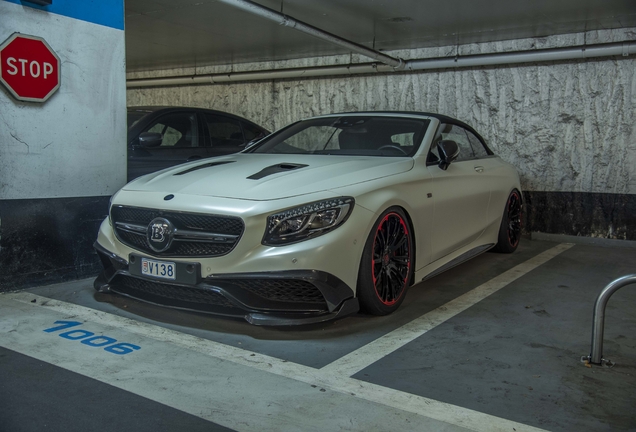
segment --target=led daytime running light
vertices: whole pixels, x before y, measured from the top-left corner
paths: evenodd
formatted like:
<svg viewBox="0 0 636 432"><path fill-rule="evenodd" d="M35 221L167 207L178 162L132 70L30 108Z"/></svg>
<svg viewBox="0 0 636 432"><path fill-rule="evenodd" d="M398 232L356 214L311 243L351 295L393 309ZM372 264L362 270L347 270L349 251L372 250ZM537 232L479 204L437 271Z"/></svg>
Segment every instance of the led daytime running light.
<svg viewBox="0 0 636 432"><path fill-rule="evenodd" d="M262 244L271 245L280 245L293 243L318 236L330 231L341 225L347 218L353 209L354 199L350 197L341 197L308 204L268 216L267 229Z"/></svg>

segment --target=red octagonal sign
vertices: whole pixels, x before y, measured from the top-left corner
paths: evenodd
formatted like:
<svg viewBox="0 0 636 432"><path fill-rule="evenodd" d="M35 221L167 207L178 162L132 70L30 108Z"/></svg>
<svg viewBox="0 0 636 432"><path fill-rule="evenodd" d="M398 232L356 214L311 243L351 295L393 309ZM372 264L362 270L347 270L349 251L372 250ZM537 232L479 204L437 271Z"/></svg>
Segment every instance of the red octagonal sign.
<svg viewBox="0 0 636 432"><path fill-rule="evenodd" d="M17 33L13 33L0 47L0 80L17 100L35 102L45 102L60 86L60 59L43 38Z"/></svg>

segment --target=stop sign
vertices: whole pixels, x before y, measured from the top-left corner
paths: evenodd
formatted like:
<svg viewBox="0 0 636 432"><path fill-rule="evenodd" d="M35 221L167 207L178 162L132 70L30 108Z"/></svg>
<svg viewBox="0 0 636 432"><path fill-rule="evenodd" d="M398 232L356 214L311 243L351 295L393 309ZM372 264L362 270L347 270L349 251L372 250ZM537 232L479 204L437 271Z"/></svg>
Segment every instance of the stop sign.
<svg viewBox="0 0 636 432"><path fill-rule="evenodd" d="M60 59L43 38L17 33L13 33L0 47L0 80L17 100L35 102L44 102L60 87Z"/></svg>

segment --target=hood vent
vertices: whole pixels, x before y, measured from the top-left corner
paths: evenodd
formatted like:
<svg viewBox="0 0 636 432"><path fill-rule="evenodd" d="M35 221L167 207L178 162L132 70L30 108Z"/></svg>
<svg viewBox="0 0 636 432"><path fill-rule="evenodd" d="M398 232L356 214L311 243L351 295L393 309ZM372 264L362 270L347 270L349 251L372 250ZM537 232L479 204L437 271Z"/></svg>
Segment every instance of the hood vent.
<svg viewBox="0 0 636 432"><path fill-rule="evenodd" d="M222 165L235 162L236 161L220 161L218 162L212 162L195 166L186 170L174 174L175 176L184 175L194 171L198 170L215 166Z"/></svg>
<svg viewBox="0 0 636 432"><path fill-rule="evenodd" d="M277 173L290 171L302 168L309 166L305 164L283 163L273 165L265 168L259 172L247 177L247 179L257 180Z"/></svg>

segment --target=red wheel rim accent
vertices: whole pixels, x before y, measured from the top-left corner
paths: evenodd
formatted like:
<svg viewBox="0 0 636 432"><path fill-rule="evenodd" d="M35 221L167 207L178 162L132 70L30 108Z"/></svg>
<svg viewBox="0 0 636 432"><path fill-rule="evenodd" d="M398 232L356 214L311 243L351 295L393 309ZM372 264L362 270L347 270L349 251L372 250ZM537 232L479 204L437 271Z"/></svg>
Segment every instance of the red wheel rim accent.
<svg viewBox="0 0 636 432"><path fill-rule="evenodd" d="M411 258L411 241L407 224L398 213L392 212L384 217L379 224L374 237L372 259L372 275L375 293L380 301L386 306L390 306L398 302L406 290L409 281Z"/></svg>
<svg viewBox="0 0 636 432"><path fill-rule="evenodd" d="M518 192L514 191L510 196L507 205L507 216L508 222L507 233L510 246L515 247L518 245L521 235L522 219L521 221L522 211L521 199Z"/></svg>

